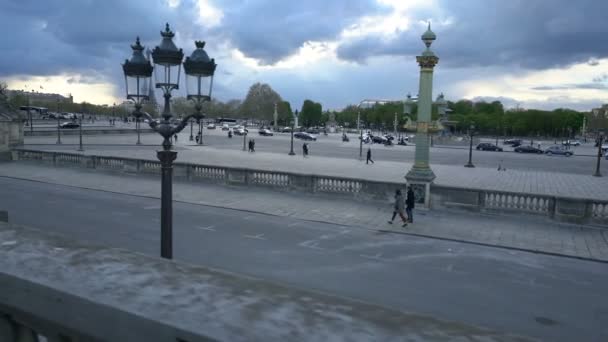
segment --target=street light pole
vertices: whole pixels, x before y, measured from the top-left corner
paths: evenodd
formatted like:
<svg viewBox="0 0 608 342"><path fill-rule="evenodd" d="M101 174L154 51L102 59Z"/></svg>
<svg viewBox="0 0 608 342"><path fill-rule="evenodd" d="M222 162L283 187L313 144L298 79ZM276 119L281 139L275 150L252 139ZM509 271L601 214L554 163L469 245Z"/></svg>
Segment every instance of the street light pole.
<svg viewBox="0 0 608 342"><path fill-rule="evenodd" d="M473 168L475 167L472 162L472 149L474 132L474 126L472 125L470 126L469 135L470 141L469 158L468 163L465 165L464 166L469 168Z"/></svg>
<svg viewBox="0 0 608 342"><path fill-rule="evenodd" d="M81 113L81 115L79 121L79 146L78 151L84 151L83 147L82 132L82 118L84 114Z"/></svg>
<svg viewBox="0 0 608 342"><path fill-rule="evenodd" d="M295 156L294 148L293 150L294 137L295 119L294 120L292 123L291 132L291 142L289 155L293 156L294 154Z"/></svg>
<svg viewBox="0 0 608 342"><path fill-rule="evenodd" d="M192 141L194 140L193 133L193 122L194 121L190 120L190 135L189 140Z"/></svg>
<svg viewBox="0 0 608 342"><path fill-rule="evenodd" d="M247 134L248 133L244 132L243 137L243 151L247 151L246 148L246 138Z"/></svg>
<svg viewBox="0 0 608 342"><path fill-rule="evenodd" d="M57 140L56 144L61 144L60 124L60 117L58 112L57 115Z"/></svg>
<svg viewBox="0 0 608 342"><path fill-rule="evenodd" d="M602 149L603 137L603 133L600 133L599 137L598 138L598 150L596 166L596 170L593 176L598 177L602 177L602 175L600 171L600 163L602 156Z"/></svg>
<svg viewBox="0 0 608 342"><path fill-rule="evenodd" d="M136 114L136 124L137 140L136 145L141 145L140 136L140 122L141 116L137 116ZM138 110L135 111L138 112Z"/></svg>

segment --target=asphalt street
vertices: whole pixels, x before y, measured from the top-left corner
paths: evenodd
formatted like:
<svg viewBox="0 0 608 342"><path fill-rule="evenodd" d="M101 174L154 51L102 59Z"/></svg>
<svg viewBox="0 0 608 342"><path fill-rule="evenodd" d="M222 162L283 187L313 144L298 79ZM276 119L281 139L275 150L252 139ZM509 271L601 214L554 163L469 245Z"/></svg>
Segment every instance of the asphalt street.
<svg viewBox="0 0 608 342"><path fill-rule="evenodd" d="M472 162L477 166L482 167L498 168L498 164L507 169L549 171L589 175L595 172L597 151L590 142L584 146L573 147L574 156L570 157L514 153L510 147L504 146L499 140L499 146L504 147L505 152L479 151L473 150ZM327 136L319 135L317 141L309 143L311 156L318 156L353 159L359 157L359 142L356 136L352 134L349 142L343 144L340 134L331 134ZM156 134L144 134L142 138L143 143L157 146L134 146L136 138L132 135L123 136L101 135L83 137L83 144L111 150L148 150L157 148L162 139ZM415 156L415 146L393 146L389 147L376 144L371 145L363 144L363 154L364 158L368 147L372 149L373 160L398 161L413 161ZM451 147L439 146L431 148L430 157L432 164L463 165L467 163L469 152L466 146ZM251 134L246 139L254 138L256 151L286 154L290 151L290 134L280 133L270 137L259 136L253 129ZM238 136L229 139L226 132L219 130L210 130L204 129L204 141L206 145L217 149L242 150L244 137ZM26 147L47 150L61 149L68 151L75 150L78 143L78 136L67 136L62 138L63 145L55 145L56 138L52 137L26 137ZM190 130L186 128L179 136L176 148L200 148L188 139ZM301 154L303 141L294 139L294 149L297 154ZM608 174L608 162L604 159L601 164L601 169L604 174ZM554 142L543 142L542 147L551 146Z"/></svg>
<svg viewBox="0 0 608 342"><path fill-rule="evenodd" d="M408 312L414 312L551 341L608 341L608 301L605 290L608 285L608 264L389 233L379 233L358 228L334 225L182 203L174 203L174 254L176 259L250 275L298 287L357 299ZM0 178L0 210L8 210L11 222L69 235L74 238L155 255L159 255L159 200L155 199L4 178Z"/></svg>

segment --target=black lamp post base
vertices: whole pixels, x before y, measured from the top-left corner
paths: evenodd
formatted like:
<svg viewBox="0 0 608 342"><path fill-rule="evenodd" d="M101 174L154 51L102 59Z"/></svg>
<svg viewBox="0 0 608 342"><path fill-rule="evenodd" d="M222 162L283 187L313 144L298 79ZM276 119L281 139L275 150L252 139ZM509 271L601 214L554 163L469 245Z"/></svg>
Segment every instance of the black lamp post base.
<svg viewBox="0 0 608 342"><path fill-rule="evenodd" d="M473 168L475 167L472 163L468 163L463 166L469 168Z"/></svg>
<svg viewBox="0 0 608 342"><path fill-rule="evenodd" d="M598 172L599 173L594 173L593 176L596 177L602 177L602 174Z"/></svg>
<svg viewBox="0 0 608 342"><path fill-rule="evenodd" d="M177 152L168 150L164 150L162 151L157 151L157 156L161 164L161 258L172 259L172 176L173 162L177 156Z"/></svg>
<svg viewBox="0 0 608 342"><path fill-rule="evenodd" d="M291 151L287 154L292 156L295 155L295 152Z"/></svg>

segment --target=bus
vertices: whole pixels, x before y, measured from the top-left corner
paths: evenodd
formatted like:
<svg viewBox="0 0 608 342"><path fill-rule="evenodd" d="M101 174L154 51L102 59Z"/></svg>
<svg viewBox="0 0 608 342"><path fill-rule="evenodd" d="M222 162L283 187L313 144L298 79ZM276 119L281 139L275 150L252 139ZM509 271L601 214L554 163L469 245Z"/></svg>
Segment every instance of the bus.
<svg viewBox="0 0 608 342"><path fill-rule="evenodd" d="M221 126L225 124L228 125L236 125L237 123L237 119L227 118L216 118L216 121L217 125Z"/></svg>

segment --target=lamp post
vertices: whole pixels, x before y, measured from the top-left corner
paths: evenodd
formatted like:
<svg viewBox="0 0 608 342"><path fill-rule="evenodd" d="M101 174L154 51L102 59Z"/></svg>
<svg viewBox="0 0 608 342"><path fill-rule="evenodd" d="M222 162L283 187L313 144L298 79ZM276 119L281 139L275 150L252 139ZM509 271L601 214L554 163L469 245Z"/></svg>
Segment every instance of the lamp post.
<svg viewBox="0 0 608 342"><path fill-rule="evenodd" d="M60 144L63 142L61 142L60 125L60 115L61 114L57 113L57 139L56 144Z"/></svg>
<svg viewBox="0 0 608 342"><path fill-rule="evenodd" d="M362 146L363 142L362 137L362 129L360 126L360 109L359 109L357 119L357 128L360 132L360 147L359 160L362 160ZM360 101L359 107L360 107L361 103Z"/></svg>
<svg viewBox="0 0 608 342"><path fill-rule="evenodd" d="M243 135L243 151L247 151L246 146L246 140L247 132L244 132Z"/></svg>
<svg viewBox="0 0 608 342"><path fill-rule="evenodd" d="M125 76L127 88L127 97L135 102L135 116L140 117L144 116L150 120L149 126L163 137L162 150L157 152L157 156L161 164L161 257L171 259L173 255L172 248L172 174L173 162L177 156L177 152L171 150L172 146L171 139L173 135L182 131L188 123L196 114L189 115L182 119L176 126L170 122L172 116L170 106L171 91L179 88L179 81L183 54L182 50L177 48L172 40L174 34L167 23L165 31L161 31L162 43L153 50L152 55L155 66L154 68L142 53L143 49L138 38L135 45L131 46L133 50L133 57L122 65ZM152 120L149 114L141 111L141 101L148 99L148 92L144 91L154 69L156 80L156 88L162 89L165 102L161 121ZM202 72L201 77L207 78L213 75L216 64L211 60L206 74ZM190 76L196 76L197 70L191 70ZM204 83L211 88L212 82Z"/></svg>
<svg viewBox="0 0 608 342"><path fill-rule="evenodd" d="M82 112L79 119L79 146L78 151L84 151L83 145L82 134L82 119L84 115Z"/></svg>
<svg viewBox="0 0 608 342"><path fill-rule="evenodd" d="M295 122L295 118L292 122L291 129L291 142L289 155L293 156L295 153L293 148L294 144L294 136Z"/></svg>
<svg viewBox="0 0 608 342"><path fill-rule="evenodd" d="M193 133L193 122L194 121L190 120L190 135L189 140L192 141L194 140Z"/></svg>
<svg viewBox="0 0 608 342"><path fill-rule="evenodd" d="M474 131L474 125L471 125L469 131L470 144L469 153L469 159L467 164L465 165L464 166L468 168L473 168L475 167L472 162L472 150Z"/></svg>
<svg viewBox="0 0 608 342"><path fill-rule="evenodd" d="M600 163L602 156L602 145L604 137L604 136L603 132L600 132L598 139L598 150L596 166L596 170L593 176L598 177L602 177L602 175L600 171Z"/></svg>
<svg viewBox="0 0 608 342"><path fill-rule="evenodd" d="M186 77L187 98L194 101L196 113L191 116L196 118L199 128L199 137L198 144L203 146L203 134L202 121L205 116L201 112L203 102L211 100L211 95L213 84L213 77L216 66L214 59L210 59L204 49L205 41L195 41L196 48L193 52L190 57L187 57L183 64ZM192 124L191 126L191 141L192 139Z"/></svg>

